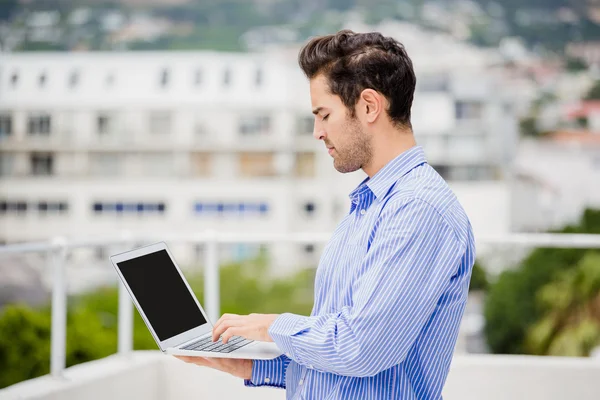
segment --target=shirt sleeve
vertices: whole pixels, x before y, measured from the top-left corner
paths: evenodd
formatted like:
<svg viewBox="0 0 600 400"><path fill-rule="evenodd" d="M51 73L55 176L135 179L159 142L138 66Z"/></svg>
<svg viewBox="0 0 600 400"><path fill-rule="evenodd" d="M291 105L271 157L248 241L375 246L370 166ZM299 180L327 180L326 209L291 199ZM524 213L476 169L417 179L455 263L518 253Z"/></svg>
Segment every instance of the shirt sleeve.
<svg viewBox="0 0 600 400"><path fill-rule="evenodd" d="M244 380L244 384L249 387L270 386L285 389L286 385L285 384L286 373L287 367L291 360L284 355L272 360L253 360L252 375L250 380Z"/></svg>
<svg viewBox="0 0 600 400"><path fill-rule="evenodd" d="M299 364L311 369L340 375L362 377L373 376L402 362L433 312L442 294L453 276L457 273L464 248L458 241L455 233L439 213L430 205L420 200L415 199L389 210L384 210L377 221L371 246L354 275L352 286L352 306L346 306L334 313L309 317L286 313L279 316L269 328L269 334L284 353Z"/></svg>

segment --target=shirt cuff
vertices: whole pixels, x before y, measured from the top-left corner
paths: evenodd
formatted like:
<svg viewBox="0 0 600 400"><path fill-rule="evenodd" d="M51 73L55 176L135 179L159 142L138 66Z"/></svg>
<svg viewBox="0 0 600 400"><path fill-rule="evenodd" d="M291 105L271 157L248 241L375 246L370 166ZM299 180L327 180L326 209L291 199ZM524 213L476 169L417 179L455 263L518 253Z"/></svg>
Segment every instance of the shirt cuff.
<svg viewBox="0 0 600 400"><path fill-rule="evenodd" d="M251 378L250 380L244 379L244 385L248 387L271 386L281 388L285 388L285 371L287 364L282 356L273 360L253 360Z"/></svg>
<svg viewBox="0 0 600 400"><path fill-rule="evenodd" d="M279 316L271 325L268 332L270 336L279 348L280 350L284 352L286 356L298 362L299 360L298 353L293 346L292 336L306 329L309 317L306 317L288 313L284 313Z"/></svg>

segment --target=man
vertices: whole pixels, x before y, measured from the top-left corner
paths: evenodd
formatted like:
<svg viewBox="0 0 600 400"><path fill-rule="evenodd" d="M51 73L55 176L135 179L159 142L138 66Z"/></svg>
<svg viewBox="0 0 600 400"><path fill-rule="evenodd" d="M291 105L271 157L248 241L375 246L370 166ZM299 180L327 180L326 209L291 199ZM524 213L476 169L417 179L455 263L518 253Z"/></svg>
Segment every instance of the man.
<svg viewBox="0 0 600 400"><path fill-rule="evenodd" d="M261 341L274 341L285 355L270 361L180 357L185 361L227 372L244 379L247 386L273 386L287 389L287 399L439 399L450 365L466 300L475 251L472 229L463 209L445 182L426 161L422 148L416 145L409 119L416 81L411 61L400 43L378 33L359 34L346 30L335 34L312 39L299 53L299 64L310 81L311 100L315 117L314 136L325 143L337 171L344 173L362 169L368 176L350 195L352 207L335 231L320 260L315 279L315 304L310 317L291 314L273 315L252 314L248 316L224 314L214 326L212 339L227 342L233 335Z"/></svg>

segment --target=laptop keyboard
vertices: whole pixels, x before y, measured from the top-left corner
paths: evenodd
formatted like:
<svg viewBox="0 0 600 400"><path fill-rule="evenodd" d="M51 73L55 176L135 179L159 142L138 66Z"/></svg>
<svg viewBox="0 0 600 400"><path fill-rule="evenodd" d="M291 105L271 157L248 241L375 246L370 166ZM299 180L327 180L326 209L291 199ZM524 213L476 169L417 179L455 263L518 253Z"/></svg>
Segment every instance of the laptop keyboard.
<svg viewBox="0 0 600 400"><path fill-rule="evenodd" d="M233 351L243 347L253 342L252 340L248 340L241 337L235 336L230 338L227 344L223 344L220 337L216 342L212 342L212 336L208 336L181 348L185 350L198 351L210 352L229 353Z"/></svg>

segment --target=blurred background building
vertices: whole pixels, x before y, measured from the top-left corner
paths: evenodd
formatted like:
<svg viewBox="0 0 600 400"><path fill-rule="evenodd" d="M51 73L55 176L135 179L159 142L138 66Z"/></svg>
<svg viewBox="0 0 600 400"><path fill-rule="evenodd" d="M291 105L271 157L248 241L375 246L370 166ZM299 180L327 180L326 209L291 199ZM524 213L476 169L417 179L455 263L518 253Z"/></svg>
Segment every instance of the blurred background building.
<svg viewBox="0 0 600 400"><path fill-rule="evenodd" d="M322 143L314 139L308 84L295 62L296 49L282 48L260 53L171 52L117 53L53 53L7 54L0 62L0 110L2 155L0 216L4 243L41 240L55 235L109 235L117 229L138 232L175 228L182 233L193 233L207 229L289 232L332 231L349 208L348 193L366 176L361 171L345 177L335 171ZM434 65L419 65L438 51L434 46L431 54L415 54L418 85L413 111L413 124L419 143L424 147L430 164L451 183L468 210L476 230L483 233L507 233L510 229L508 166L515 154L518 133L513 100L506 80L487 74L487 53L466 47L462 53L473 52L473 66L465 67L443 57ZM306 265L318 261L318 249L310 244L291 249L281 245L271 249L277 268ZM225 249L223 257L245 257L257 252L242 245ZM189 261L201 256L201 248L179 253ZM422 34L406 47L420 48L430 37ZM106 252L97 251L98 262L106 263Z"/></svg>
<svg viewBox="0 0 600 400"><path fill-rule="evenodd" d="M130 355L128 339L135 350L157 348L136 313L132 334L116 333L125 320L108 255L145 242L139 238L175 234L184 239L169 243L201 300L217 293L221 312L311 312L313 277L325 240L350 208L348 194L366 177L364 173L339 174L322 143L314 139L308 82L297 65L297 53L307 38L347 28L360 32L377 31L403 42L418 74L411 120L418 144L423 146L429 163L446 179L467 211L478 241L478 256L456 354L483 353L487 355L456 358L444 398L517 398L526 393L529 399L600 398L600 387L592 385L599 368L582 357L600 355L600 255L600 9L597 2L584 0L521 1L451 0L343 0L236 0L204 1L0 0L0 388L49 373L50 337L57 332L49 312L50 296L68 292L65 363L69 366L113 354ZM108 358L81 366L89 381L83 386L75 368L69 388L48 376L0 393L24 398L82 398L96 392L104 397L135 396L158 370L155 398L193 398L182 377L213 382L219 376L199 375L137 351L132 358ZM207 232L305 237L289 242L218 243L216 258L201 237ZM120 367L133 377L123 393L107 393L121 381L110 373ZM58 254L51 245L89 239L90 244ZM217 291L205 283L212 267L222 272ZM230 384L231 397L247 398L249 392L235 392ZM568 360L534 355L578 356ZM529 355L506 358L486 353ZM29 245L43 249L24 254ZM256 398L271 398L259 391Z"/></svg>

